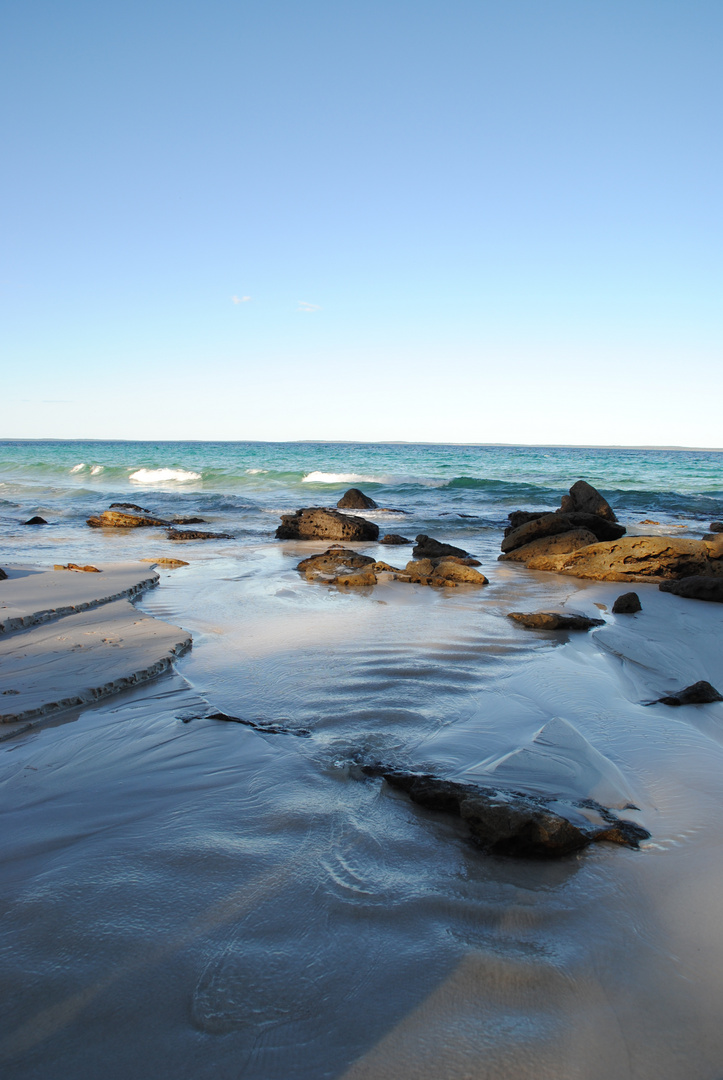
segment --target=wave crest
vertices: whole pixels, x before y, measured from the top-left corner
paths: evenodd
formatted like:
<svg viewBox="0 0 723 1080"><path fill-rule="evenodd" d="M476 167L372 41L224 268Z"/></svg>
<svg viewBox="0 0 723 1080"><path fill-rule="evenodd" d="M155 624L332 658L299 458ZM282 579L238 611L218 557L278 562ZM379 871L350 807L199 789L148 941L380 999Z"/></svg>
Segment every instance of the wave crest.
<svg viewBox="0 0 723 1080"><path fill-rule="evenodd" d="M194 472L189 470L164 468L152 469L142 468L130 474L129 480L138 483L146 484L176 482L183 483L198 480L202 478L200 473Z"/></svg>

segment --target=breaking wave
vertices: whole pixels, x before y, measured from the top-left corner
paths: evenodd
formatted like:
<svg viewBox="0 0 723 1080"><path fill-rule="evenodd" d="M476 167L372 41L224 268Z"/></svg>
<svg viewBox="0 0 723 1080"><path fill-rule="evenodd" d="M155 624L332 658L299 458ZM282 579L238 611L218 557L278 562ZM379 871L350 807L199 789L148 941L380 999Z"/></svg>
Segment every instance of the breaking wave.
<svg viewBox="0 0 723 1080"><path fill-rule="evenodd" d="M142 468L130 474L129 480L139 483L146 484L174 482L184 483L201 479L201 474L190 470L162 468L154 469Z"/></svg>

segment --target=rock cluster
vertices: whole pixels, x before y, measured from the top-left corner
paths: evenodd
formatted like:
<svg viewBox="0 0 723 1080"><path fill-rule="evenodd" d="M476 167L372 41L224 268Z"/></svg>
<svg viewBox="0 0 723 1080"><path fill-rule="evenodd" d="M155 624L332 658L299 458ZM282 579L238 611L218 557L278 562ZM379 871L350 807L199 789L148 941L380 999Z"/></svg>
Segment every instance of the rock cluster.
<svg viewBox="0 0 723 1080"><path fill-rule="evenodd" d="M407 563L405 569L397 568L336 544L320 554L302 560L296 567L308 579L317 579L336 586L351 587L374 586L383 574L385 580L397 580L402 582L445 587L456 587L461 584L486 585L487 578L471 565L475 560L447 556L434 559L413 560Z"/></svg>
<svg viewBox="0 0 723 1080"><path fill-rule="evenodd" d="M303 539L352 540L377 540L379 535L378 526L361 517L342 514L338 510L320 507L301 508L292 513L282 515L282 523L277 529L275 535L277 539L288 540Z"/></svg>
<svg viewBox="0 0 723 1080"><path fill-rule="evenodd" d="M367 776L382 777L393 787L404 791L412 801L427 809L460 817L465 822L474 841L489 853L522 857L560 857L581 849L594 842L609 841L635 848L651 834L632 822L620 819L608 809L590 800L568 803L569 818L553 808L553 804L560 805L560 800L530 794L450 781L431 775L403 771L380 764L362 766L362 772ZM591 822L590 815L598 818L599 824Z"/></svg>

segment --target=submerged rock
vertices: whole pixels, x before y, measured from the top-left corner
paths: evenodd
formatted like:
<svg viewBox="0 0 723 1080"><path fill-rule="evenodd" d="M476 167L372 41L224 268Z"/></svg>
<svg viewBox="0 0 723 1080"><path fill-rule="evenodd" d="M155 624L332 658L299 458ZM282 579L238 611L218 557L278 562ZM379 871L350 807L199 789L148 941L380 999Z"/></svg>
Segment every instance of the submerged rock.
<svg viewBox="0 0 723 1080"><path fill-rule="evenodd" d="M164 527L168 528L171 523L169 521L144 514L132 514L119 511L109 510L103 512L99 515L87 519L87 524L92 527L113 528Z"/></svg>
<svg viewBox="0 0 723 1080"><path fill-rule="evenodd" d="M379 543L387 545L404 545L413 543L413 541L398 534L387 534L380 538Z"/></svg>
<svg viewBox="0 0 723 1080"><path fill-rule="evenodd" d="M416 538L416 545L413 550L413 555L416 559L431 558L439 558L445 556L453 556L464 557L468 556L468 552L462 549L449 544L442 543L435 539L424 534L419 534Z"/></svg>
<svg viewBox="0 0 723 1080"><path fill-rule="evenodd" d="M265 734L286 734L304 738L311 736L311 731L305 728L289 726L283 722L279 722L259 720L251 720L216 711L197 716L191 716L183 717L183 722L187 723L201 719L223 721L243 725Z"/></svg>
<svg viewBox="0 0 723 1080"><path fill-rule="evenodd" d="M659 590L683 597L713 602L723 603L723 577L695 575L678 580L666 581L659 583Z"/></svg>
<svg viewBox="0 0 723 1080"><path fill-rule="evenodd" d="M702 704L723 701L723 697L707 680L701 680L676 693L662 697L647 704L662 703L675 707L685 705Z"/></svg>
<svg viewBox="0 0 723 1080"><path fill-rule="evenodd" d="M632 822L617 818L613 812L589 799L566 802L572 820L554 809L553 805L560 806L562 801L555 798L445 780L429 774L419 774L391 768L381 764L361 766L364 775L383 778L393 787L405 792L411 800L426 809L460 817L466 824L474 841L489 853L522 857L555 858L575 852L594 842L609 841L635 848L651 834ZM591 811L601 820L595 825L587 816Z"/></svg>
<svg viewBox="0 0 723 1080"><path fill-rule="evenodd" d="M374 509L379 506L372 498L366 495L358 488L351 488L343 495L336 505L341 509Z"/></svg>
<svg viewBox="0 0 723 1080"><path fill-rule="evenodd" d="M216 533L212 532L193 530L181 530L170 528L166 535L168 540L175 541L208 540L220 539L227 540L235 538L230 534Z"/></svg>
<svg viewBox="0 0 723 1080"><path fill-rule="evenodd" d="M35 525L47 525L48 523L45 519L39 516L35 516L23 523L26 525L34 526Z"/></svg>
<svg viewBox="0 0 723 1080"><path fill-rule="evenodd" d="M569 494L563 497L558 513L567 514L577 512L594 514L610 522L617 522L617 517L609 504L595 487L583 480L578 480L569 490Z"/></svg>
<svg viewBox="0 0 723 1080"><path fill-rule="evenodd" d="M110 504L110 509L130 510L140 514L151 514L150 510L142 508L136 504L121 502L118 502Z"/></svg>
<svg viewBox="0 0 723 1080"><path fill-rule="evenodd" d="M169 568L176 568L190 565L189 563L183 560L172 558L160 557L158 558L144 558L139 561L146 563L151 563Z"/></svg>
<svg viewBox="0 0 723 1080"><path fill-rule="evenodd" d="M377 540L379 533L378 526L361 517L342 514L337 510L319 507L301 508L293 513L282 515L282 523L277 529L275 535L277 539L287 540L296 539L312 539L319 538L333 540Z"/></svg>
<svg viewBox="0 0 723 1080"><path fill-rule="evenodd" d="M184 516L174 516L171 520L174 525L187 525L207 523L202 517L191 515Z"/></svg>
<svg viewBox="0 0 723 1080"><path fill-rule="evenodd" d="M629 592L620 595L615 601L612 607L613 614L629 614L638 612L643 609L637 592Z"/></svg>
<svg viewBox="0 0 723 1080"><path fill-rule="evenodd" d="M565 614L553 612L523 613L517 612L508 614L509 618L528 628L546 630L557 630L588 631L598 626L604 625L605 620L597 618L592 618L574 614Z"/></svg>
<svg viewBox="0 0 723 1080"><path fill-rule="evenodd" d="M658 536L638 537L634 536L589 546L568 555L535 557L526 564L533 569L548 570L594 580L633 581L666 578L682 578L697 574L723 576L723 561L710 557L707 545L699 540Z"/></svg>

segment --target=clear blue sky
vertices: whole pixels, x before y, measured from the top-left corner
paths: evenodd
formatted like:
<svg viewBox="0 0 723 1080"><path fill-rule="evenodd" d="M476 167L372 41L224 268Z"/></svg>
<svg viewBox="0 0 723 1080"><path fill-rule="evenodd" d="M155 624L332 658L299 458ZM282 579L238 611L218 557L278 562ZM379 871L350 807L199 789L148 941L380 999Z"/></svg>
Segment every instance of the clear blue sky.
<svg viewBox="0 0 723 1080"><path fill-rule="evenodd" d="M723 5L719 0L462 0L446 4L384 0L134 2L7 0L0 16L0 76L3 94L0 269L2 437L329 439L723 445L721 118Z"/></svg>

